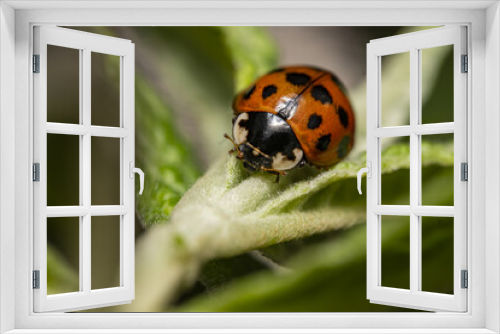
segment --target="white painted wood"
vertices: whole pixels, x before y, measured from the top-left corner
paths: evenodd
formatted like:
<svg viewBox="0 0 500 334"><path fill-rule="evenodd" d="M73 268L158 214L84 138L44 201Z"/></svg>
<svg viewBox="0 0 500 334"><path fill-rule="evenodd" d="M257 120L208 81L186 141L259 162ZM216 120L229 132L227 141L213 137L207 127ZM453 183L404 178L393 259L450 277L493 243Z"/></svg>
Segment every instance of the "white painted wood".
<svg viewBox="0 0 500 334"><path fill-rule="evenodd" d="M112 216L123 215L131 211L131 207L121 206L108 206L102 205L104 206L51 206L47 207L46 213L47 217L77 217L84 216L88 214L92 216Z"/></svg>
<svg viewBox="0 0 500 334"><path fill-rule="evenodd" d="M500 112L500 97L498 93L500 88L500 3L497 2L486 11L486 23L489 33L486 37L486 64L482 67L475 67L474 72L487 70L486 84L485 95L486 109L486 132L487 138L484 160L479 161L473 150L473 158L469 166L469 170L482 170L487 177L487 182L482 186L488 195L485 200L486 240L485 258L487 263L484 280L487 293L485 297L486 309L486 328L500 333L500 260L498 256L500 252L500 243L495 239L500 233L500 191L500 175L499 171L500 161L500 150L488 148L488 144L498 148L500 141ZM474 275L473 282L483 279L478 275ZM481 121L476 116L474 124ZM476 201L473 193L471 200ZM474 179L475 184L478 179Z"/></svg>
<svg viewBox="0 0 500 334"><path fill-rule="evenodd" d="M121 62L121 116L122 127L130 131L130 134L122 139L121 148L121 170L122 188L121 197L122 205L131 209L127 213L121 216L121 249L120 253L121 265L121 285L128 288L126 297L130 300L134 299L135 269L135 231L134 227L135 221L135 186L134 179L129 177L129 170L130 162L135 162L135 140L134 136L135 120L134 108L135 104L135 59L134 44L130 44L128 53L122 57Z"/></svg>
<svg viewBox="0 0 500 334"><path fill-rule="evenodd" d="M207 329L193 328L171 329L118 329L108 330L100 329L86 330L85 333L100 334L204 334L232 334L239 333L246 334L250 333L255 334L302 334L306 333L313 334L368 334L372 333L383 334L492 334L496 333L489 330L475 328L461 329L444 329L440 328L424 329L393 329L389 328L369 329L334 329L336 328L323 329L313 328L288 329L280 328L260 328L252 329L251 332L247 329L239 329L215 328ZM27 329L20 329L7 332L6 334L82 334L82 330L70 329L37 330Z"/></svg>
<svg viewBox="0 0 500 334"><path fill-rule="evenodd" d="M420 97L419 80L421 71L419 57L419 50L416 48L410 48L410 126L415 128L419 123ZM412 294L417 293L420 280L420 274L419 261L420 255L419 251L420 240L418 231L419 229L420 217L412 213L410 216L410 290ZM419 143L419 136L412 132L410 135L410 206L414 207L419 204L420 182L420 159L421 153Z"/></svg>
<svg viewBox="0 0 500 334"><path fill-rule="evenodd" d="M15 328L15 317L13 305L15 304L15 292L13 288L16 282L14 257L15 251L14 239L15 227L15 201L16 185L14 176L16 172L15 167L15 127L15 104L13 98L16 92L14 83L15 79L15 10L6 4L0 1L0 132L0 274L0 333Z"/></svg>
<svg viewBox="0 0 500 334"><path fill-rule="evenodd" d="M498 98L499 85L485 85L485 77L490 83L498 80L498 73L490 70L491 65L500 63L497 52L485 52L484 41L488 41L488 46L499 43L492 28L498 26L498 16L491 16L485 29L485 14L483 10L455 10L465 4L480 9L477 1L447 1L444 10L428 9L442 1L424 2L392 2L387 6L392 10L381 10L378 1L371 2L369 8L363 7L357 10L334 9L312 2L301 2L307 9L293 9L294 4L288 3L282 8L275 8L273 2L247 4L246 10L228 9L234 2L214 5L215 1L207 1L202 5L184 1L165 10L138 10L143 2L116 2L111 11L84 9L68 10L60 9L62 2L37 1L37 6L51 6L59 10L28 10L16 12L16 119L14 124L16 132L16 234L9 236L16 241L16 333L74 333L84 331L90 333L183 333L274 332L375 333L490 333L485 327L485 311L500 300L496 295L488 293L485 304L484 274L485 264L490 268L498 259L498 253L485 252L484 240L486 224L497 224L498 220L484 215L485 191L485 152L500 152L498 141L488 140L484 130L486 125L496 130L498 122L491 123L498 115L496 108L488 108L487 112L490 116L486 122L486 102L490 103L493 97ZM470 307L468 313L393 313L383 314L353 313L235 314L89 314L32 314L32 290L30 284L32 256L32 183L29 178L32 159L33 142L30 133L32 125L31 74L28 66L32 52L30 24L35 23L74 25L113 25L265 25L348 25L374 26L401 25L426 26L469 22L472 43L468 46L472 55L469 66L473 69L469 78L471 85L469 104L472 108L474 121L469 122L470 145L473 158L470 165L471 180L469 184L472 189L469 214L473 222L470 227L469 260L474 278L469 283ZM492 194L498 197L500 187L488 183L490 209L499 210ZM104 2L74 2L74 4L95 8ZM499 313L493 310L489 316L489 323L499 319ZM499 284L496 275L487 275L491 286ZM497 234L488 233L489 241L500 244ZM402 10L399 6L420 6L427 9ZM119 7L133 4L133 10L125 10ZM485 55L489 60L489 70L485 71ZM3 95L2 102L12 97ZM170 6L170 2L163 2L162 6ZM489 99L485 99L485 91L489 92ZM328 7L338 3L330 1ZM269 3L269 9L261 9ZM354 5L358 1L348 1ZM4 225L10 222L0 221Z"/></svg>
<svg viewBox="0 0 500 334"><path fill-rule="evenodd" d="M93 126L74 124L70 124L47 122L47 133L57 134L76 135L84 135L89 134L92 136L106 137L117 138L122 138L126 137L129 133L129 129L115 127L97 126Z"/></svg>
<svg viewBox="0 0 500 334"><path fill-rule="evenodd" d="M313 8L336 9L352 9L361 10L366 8L375 9L395 9L393 1L328 1L314 0L305 2L301 1L280 0L228 1L172 0L158 2L149 0L134 0L122 3L119 8L128 9L150 9L154 10L163 9L214 9L223 8L246 9L254 8L271 9L309 9ZM4 1L16 9L116 9L116 2L112 0L103 0L96 3L93 1L71 1L60 4L56 1L45 1L29 0L25 1L11 0ZM425 1L401 1L397 6L398 9L485 9L496 1L462 1L452 2L440 0L429 0Z"/></svg>
<svg viewBox="0 0 500 334"><path fill-rule="evenodd" d="M407 126L383 127L377 128L372 131L373 135L380 138L385 137L389 137L408 136L412 133L419 135L436 134L440 134L453 133L454 129L454 123L437 123L433 124L419 124Z"/></svg>
<svg viewBox="0 0 500 334"><path fill-rule="evenodd" d="M124 176L123 170L134 158L134 51L133 44L129 41L60 28L36 26L34 51L41 55L40 73L34 75L34 88L35 94L34 107L36 118L34 127L35 137L34 160L40 162L41 174L40 181L34 187L34 200L35 204L34 219L34 240L35 246L34 269L40 270L41 283L39 289L34 290L34 312L79 310L120 303L129 303L134 297L134 184L134 180ZM47 123L46 113L47 71L47 44L80 49L80 124ZM47 235L46 220L50 217L80 217L79 292L56 295L47 295L47 254ZM47 179L46 174L47 167L46 158L46 133L78 135L80 139L80 206L47 207L46 196ZM116 128L91 125L91 52L100 52L121 56L121 126ZM91 236L92 216L108 216L117 215L121 218L120 233L121 255L120 259L121 277L121 287L112 289L92 290L91 276ZM91 140L93 136L121 138L121 183L120 190L121 198L127 199L121 205L111 206L92 206L91 191Z"/></svg>
<svg viewBox="0 0 500 334"><path fill-rule="evenodd" d="M373 207L373 213L380 215L410 216L412 215L423 216L446 217L453 217L455 212L454 207L436 206L426 206L392 205L377 205Z"/></svg>
<svg viewBox="0 0 500 334"><path fill-rule="evenodd" d="M467 182L461 182L461 162L467 162L467 75L461 72L461 55L467 53L466 28L459 26L450 26L375 40L369 43L367 49L367 161L371 161L374 167L372 179L368 181L367 194L367 258L368 264L367 295L371 302L396 305L415 309L467 312L467 289L461 289L461 270L467 269ZM421 124L421 49L435 47L445 45L454 45L454 123ZM450 296L421 291L421 220L423 216L441 216L454 218L454 264L453 279L454 295ZM454 207L421 206L421 135L437 133L454 133ZM380 60L381 56L410 51L410 126L380 128ZM392 215L405 215L410 217L410 290L403 290L383 287L381 283L381 218L383 214ZM381 205L381 176L380 172L381 146L376 144L380 137L410 136L410 206Z"/></svg>

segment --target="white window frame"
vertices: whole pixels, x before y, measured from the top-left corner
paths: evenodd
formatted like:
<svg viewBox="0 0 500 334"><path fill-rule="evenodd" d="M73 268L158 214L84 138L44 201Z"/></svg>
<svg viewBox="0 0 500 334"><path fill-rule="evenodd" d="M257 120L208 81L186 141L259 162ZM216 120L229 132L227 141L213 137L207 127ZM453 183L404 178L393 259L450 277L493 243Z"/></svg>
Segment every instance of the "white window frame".
<svg viewBox="0 0 500 334"><path fill-rule="evenodd" d="M191 328L193 332L244 332L244 328L253 328L255 332L295 332L338 333L348 329L350 333L449 333L455 331L466 333L494 333L500 331L500 228L500 176L497 169L500 164L500 112L500 15L498 1L397 1L330 1L247 1L231 2L207 1L123 2L103 1L55 2L43 1L5 1L0 4L0 173L0 332L34 333L49 329L53 332L70 333L84 328L89 333L109 333L114 329L128 329L126 333L165 332L180 332L179 328ZM30 73L32 36L32 27L37 24L110 26L117 25L322 25L409 25L413 26L463 24L469 27L469 106L468 125L470 162L469 171L468 237L469 268L468 313L383 313L315 313L271 314L267 313L199 314L33 314L33 293L31 289L33 212L31 172L32 156L32 77Z"/></svg>
<svg viewBox="0 0 500 334"><path fill-rule="evenodd" d="M34 218L34 270L39 270L39 288L34 290L34 312L62 311L77 310L128 303L134 299L134 277L135 259L134 255L135 209L134 179L130 177L135 159L135 104L134 73L135 67L134 44L127 40L56 27L46 26L35 26L34 31L34 54L39 55L39 72L33 76L34 84L34 162L39 164L39 181L33 184ZM79 54L79 81L80 97L79 124L69 124L48 122L47 115L47 67L48 45L75 49ZM79 221L79 290L75 292L47 295L47 219L54 217L76 217ZM80 157L79 162L80 205L66 206L47 206L47 159L47 134L71 135L78 136ZM119 216L120 264L120 286L103 289L92 289L91 278L91 233L92 219L96 216ZM120 90L119 113L119 127L113 127L92 125L91 114L91 56L93 52L119 57L119 84ZM92 205L91 196L91 139L105 137L119 139L119 165L120 203L113 205Z"/></svg>
<svg viewBox="0 0 500 334"><path fill-rule="evenodd" d="M461 270L467 270L467 182L461 180L461 163L467 163L467 135L466 126L467 104L467 73L462 73L462 55L467 55L466 27L457 25L436 28L374 40L367 45L367 163L371 168L371 177L367 179L367 296L373 303L435 311L450 311L463 312L467 310L467 290L461 287ZM421 225L423 216L434 217L453 217L453 294L446 294L422 291ZM445 123L422 124L422 68L422 50L438 47L451 45L453 49L453 121ZM454 175L453 179L454 199L454 206L438 206L422 205L422 188L421 151L422 135L445 134L454 134ZM410 73L409 92L409 125L384 127L381 121L383 112L381 100L382 94L382 56L405 53L409 53L409 69ZM382 249L381 240L383 217L391 215L409 217L409 290L383 286L382 281ZM382 194L381 155L382 151L381 138L409 136L410 144L410 174L409 205L384 205L381 200Z"/></svg>

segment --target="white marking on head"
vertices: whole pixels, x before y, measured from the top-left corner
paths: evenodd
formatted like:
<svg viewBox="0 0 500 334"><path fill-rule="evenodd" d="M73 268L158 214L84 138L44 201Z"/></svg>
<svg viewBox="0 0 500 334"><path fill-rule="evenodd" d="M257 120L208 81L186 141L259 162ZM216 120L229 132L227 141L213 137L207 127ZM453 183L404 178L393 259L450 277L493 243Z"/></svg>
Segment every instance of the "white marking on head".
<svg viewBox="0 0 500 334"><path fill-rule="evenodd" d="M303 156L303 152L301 149L297 148L293 150L295 156L295 160L291 160L280 152L277 153L273 158L272 167L273 169L282 170L286 170L291 169L298 165L298 163L302 160Z"/></svg>
<svg viewBox="0 0 500 334"><path fill-rule="evenodd" d="M249 117L248 113L242 113L237 116L237 117L234 123L233 130L233 138L235 142L239 145L245 143L247 140L248 133L248 129L242 126L240 126L240 121L245 121L249 119Z"/></svg>

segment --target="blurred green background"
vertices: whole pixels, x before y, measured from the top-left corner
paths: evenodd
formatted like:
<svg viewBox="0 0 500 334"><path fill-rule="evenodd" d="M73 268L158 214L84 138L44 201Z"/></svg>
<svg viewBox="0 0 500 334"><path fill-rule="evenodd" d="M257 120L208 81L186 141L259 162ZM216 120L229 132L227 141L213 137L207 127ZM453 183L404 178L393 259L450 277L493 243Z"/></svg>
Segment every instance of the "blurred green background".
<svg viewBox="0 0 500 334"><path fill-rule="evenodd" d="M221 135L231 132L232 97L259 76L276 67L293 64L307 64L325 68L336 73L346 85L356 114L357 128L355 148L346 161L348 167L356 172L365 159L366 99L366 45L370 40L428 28L424 27L68 27L75 29L132 40L136 51L136 165L146 172L145 194L136 197L136 300L129 305L90 310L96 312L389 312L408 310L373 304L366 299L366 225L363 219L347 219L342 227L311 233L299 229L292 240L280 241L279 233L267 246L238 252L221 252L219 257L198 260L194 271L187 270L193 262L180 260L181 272L174 286L144 284L141 277L161 275L162 270L169 270L169 254L161 252L162 234L177 203L201 176L222 157L226 156L231 145ZM79 291L79 218L48 218L48 294ZM422 290L453 294L453 218L423 217L422 222ZM48 46L48 122L79 123L79 55L77 50ZM422 123L453 122L453 90L452 47L422 50ZM48 134L48 205L79 205L79 138L75 136ZM422 205L453 205L453 135L429 135L422 138L422 193ZM92 125L119 126L119 58L92 52ZM409 54L400 54L382 57L382 126L409 125ZM119 221L118 217L92 217L92 289L119 286ZM409 289L409 217L384 217L382 222L382 285ZM112 138L92 138L92 205L119 205L120 141ZM384 138L381 144L383 148L382 204L409 204L409 138ZM307 199L295 205L292 200L290 210L312 213L326 207L365 216L365 195L358 196L355 177L347 175L306 194ZM291 188L294 182L321 177L321 173L306 168L305 172L293 174L279 186L279 191Z"/></svg>

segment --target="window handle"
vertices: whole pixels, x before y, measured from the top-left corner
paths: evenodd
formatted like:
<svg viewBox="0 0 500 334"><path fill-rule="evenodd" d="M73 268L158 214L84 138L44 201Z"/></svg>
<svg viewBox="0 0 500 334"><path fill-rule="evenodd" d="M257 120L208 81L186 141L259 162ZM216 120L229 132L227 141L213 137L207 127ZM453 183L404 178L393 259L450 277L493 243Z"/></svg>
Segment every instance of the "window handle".
<svg viewBox="0 0 500 334"><path fill-rule="evenodd" d="M361 179L363 174L366 173L367 173L367 178L371 178L371 162L367 162L367 167L363 168L360 169L357 173L357 188L360 195L362 194L361 185Z"/></svg>
<svg viewBox="0 0 500 334"><path fill-rule="evenodd" d="M134 173L140 174L139 175L140 179L140 189L139 194L142 195L144 188L144 172L139 168L134 167L134 165L132 161L129 163L129 167L130 173L129 175L132 180L134 177Z"/></svg>

